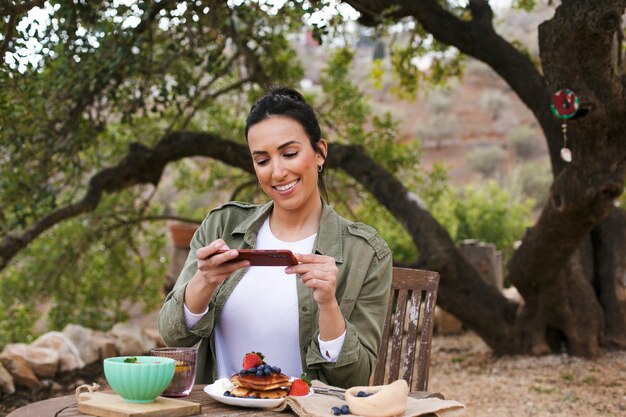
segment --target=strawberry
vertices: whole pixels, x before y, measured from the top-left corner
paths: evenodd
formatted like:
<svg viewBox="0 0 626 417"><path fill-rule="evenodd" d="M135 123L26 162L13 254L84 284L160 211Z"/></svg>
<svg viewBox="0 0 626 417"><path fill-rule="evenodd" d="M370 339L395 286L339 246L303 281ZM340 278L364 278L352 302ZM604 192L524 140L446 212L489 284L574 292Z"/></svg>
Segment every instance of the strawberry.
<svg viewBox="0 0 626 417"><path fill-rule="evenodd" d="M308 394L311 383L307 376L303 373L300 379L295 379L291 384L288 396L304 396Z"/></svg>
<svg viewBox="0 0 626 417"><path fill-rule="evenodd" d="M260 365L264 364L263 360L264 356L259 352L250 352L245 355L243 359L243 370L247 370L253 367L257 367Z"/></svg>

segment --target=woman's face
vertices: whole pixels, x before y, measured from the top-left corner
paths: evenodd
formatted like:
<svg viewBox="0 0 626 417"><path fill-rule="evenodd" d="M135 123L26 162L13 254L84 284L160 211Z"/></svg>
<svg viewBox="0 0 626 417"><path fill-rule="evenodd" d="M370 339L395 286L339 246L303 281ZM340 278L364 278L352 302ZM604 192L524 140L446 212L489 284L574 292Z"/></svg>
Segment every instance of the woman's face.
<svg viewBox="0 0 626 417"><path fill-rule="evenodd" d="M301 125L292 118L281 116L272 116L252 126L248 132L248 144L251 154L256 175L261 187L268 196L274 201L276 206L288 210L295 210L303 208L310 204L319 204L320 195L317 183L318 177L318 166L323 164L324 158L319 154L315 152L305 131ZM326 156L326 142L322 139L317 144Z"/></svg>

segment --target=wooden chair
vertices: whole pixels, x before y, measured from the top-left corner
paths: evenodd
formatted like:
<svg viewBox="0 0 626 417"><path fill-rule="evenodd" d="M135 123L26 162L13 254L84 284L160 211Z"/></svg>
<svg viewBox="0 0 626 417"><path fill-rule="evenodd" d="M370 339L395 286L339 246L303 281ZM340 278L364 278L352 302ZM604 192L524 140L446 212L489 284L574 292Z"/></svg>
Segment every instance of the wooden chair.
<svg viewBox="0 0 626 417"><path fill-rule="evenodd" d="M436 272L414 269L398 268L394 267L391 291L383 332L382 340L378 355L378 361L371 382L374 386L393 382L401 377L407 381L410 391L426 391L428 386L431 346L435 307L440 275ZM408 332L403 330L408 326Z"/></svg>

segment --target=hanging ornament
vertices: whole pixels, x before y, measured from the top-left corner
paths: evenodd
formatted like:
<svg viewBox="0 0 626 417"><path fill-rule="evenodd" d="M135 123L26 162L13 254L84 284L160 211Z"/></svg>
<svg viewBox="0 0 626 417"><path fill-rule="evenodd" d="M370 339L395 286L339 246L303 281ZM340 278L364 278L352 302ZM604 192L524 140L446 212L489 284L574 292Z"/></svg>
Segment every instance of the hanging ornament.
<svg viewBox="0 0 626 417"><path fill-rule="evenodd" d="M568 89L562 89L553 94L552 99L552 103L551 108L554 114L559 118L564 119L568 119L574 117L579 107L579 98L572 90Z"/></svg>
<svg viewBox="0 0 626 417"><path fill-rule="evenodd" d="M563 146L560 151L560 156L563 161L567 162L571 162L572 158L571 150L567 147L567 126L565 122L564 121L561 125L564 142L563 140Z"/></svg>
<svg viewBox="0 0 626 417"><path fill-rule="evenodd" d="M575 116L579 107L579 98L571 89L562 89L553 94L552 99L551 109L555 116L563 120L561 125L563 137L563 146L560 152L561 159L566 162L571 162L572 158L571 150L567 146L567 129L566 120Z"/></svg>

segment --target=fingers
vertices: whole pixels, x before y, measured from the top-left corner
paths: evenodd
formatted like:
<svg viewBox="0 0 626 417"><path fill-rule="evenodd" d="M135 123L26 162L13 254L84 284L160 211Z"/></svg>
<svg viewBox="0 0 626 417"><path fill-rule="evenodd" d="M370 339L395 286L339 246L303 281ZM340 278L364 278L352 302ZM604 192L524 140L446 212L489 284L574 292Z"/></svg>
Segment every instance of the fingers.
<svg viewBox="0 0 626 417"><path fill-rule="evenodd" d="M217 239L206 246L201 248L196 251L197 263L197 268L209 282L218 283L222 282L236 270L249 266L250 262L245 260L239 261L233 261L238 255L238 251L234 249L231 250L225 242L221 239Z"/></svg>
<svg viewBox="0 0 626 417"><path fill-rule="evenodd" d="M208 245L201 248L196 251L196 255L197 259L201 260L205 260L219 250L226 250L230 249L223 239L217 239Z"/></svg>
<svg viewBox="0 0 626 417"><path fill-rule="evenodd" d="M303 254L295 253L296 258L300 264L305 263L303 264L312 263L320 263L327 262L331 259L334 264L334 258L328 256L313 254Z"/></svg>
<svg viewBox="0 0 626 417"><path fill-rule="evenodd" d="M301 276L301 280L304 285L312 291L315 302L322 308L323 305L327 305L330 303L336 303L335 292L336 294L336 280L334 276L330 276L327 274L323 274L319 271L314 270Z"/></svg>
<svg viewBox="0 0 626 417"><path fill-rule="evenodd" d="M336 302L335 297L336 285L338 270L334 258L328 256L312 254L296 254L296 257L300 263L296 265L286 268L285 272L289 274L295 274L305 286L312 290L315 301L320 305L332 302Z"/></svg>
<svg viewBox="0 0 626 417"><path fill-rule="evenodd" d="M301 274L300 278L303 284L312 289L333 289L335 281L333 276L330 276L319 271L314 270L305 274Z"/></svg>
<svg viewBox="0 0 626 417"><path fill-rule="evenodd" d="M297 274L301 277L328 279L336 280L338 270L334 258L329 256L309 254L305 255L301 254L296 254L299 264L288 267L284 270L288 274Z"/></svg>

